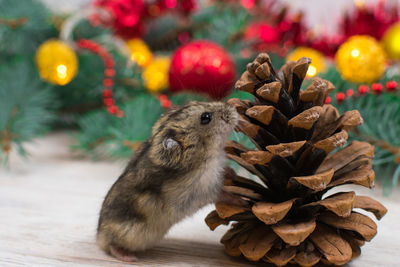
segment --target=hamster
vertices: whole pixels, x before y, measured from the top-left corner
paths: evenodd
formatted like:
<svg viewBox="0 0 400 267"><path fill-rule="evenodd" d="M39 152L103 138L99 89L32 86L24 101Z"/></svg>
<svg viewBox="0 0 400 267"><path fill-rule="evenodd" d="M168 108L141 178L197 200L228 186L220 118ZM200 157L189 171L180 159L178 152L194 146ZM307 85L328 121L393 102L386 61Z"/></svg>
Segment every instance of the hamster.
<svg viewBox="0 0 400 267"><path fill-rule="evenodd" d="M226 160L224 147L230 133L237 124L238 116L235 109L227 103L217 102L192 102L175 110L171 110L159 119L152 128L152 136L142 144L129 163L125 170L111 188L105 198L100 213L97 232L97 243L103 250L121 260L126 261L137 261L133 252L144 250L158 243L174 224L191 215L204 206L217 200L222 188L222 175Z"/></svg>

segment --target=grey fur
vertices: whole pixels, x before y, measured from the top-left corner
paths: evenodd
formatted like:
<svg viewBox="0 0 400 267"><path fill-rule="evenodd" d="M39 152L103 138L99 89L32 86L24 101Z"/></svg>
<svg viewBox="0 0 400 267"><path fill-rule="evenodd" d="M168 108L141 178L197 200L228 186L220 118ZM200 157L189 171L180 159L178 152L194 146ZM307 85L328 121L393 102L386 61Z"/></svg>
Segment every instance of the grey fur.
<svg viewBox="0 0 400 267"><path fill-rule="evenodd" d="M97 237L97 242L102 249L109 253L112 245L128 251L134 251L143 250L154 245L166 234L170 227L184 218L191 215L204 206L215 201L220 193L222 185L222 172L226 161L224 147L226 141L237 122L237 114L233 106L220 102L205 103L199 102L192 102L187 105L169 112L160 118L153 127L151 138L141 145L123 173L110 189L104 201L100 214ZM212 119L210 123L204 125L200 123L200 117L203 112L212 112Z"/></svg>

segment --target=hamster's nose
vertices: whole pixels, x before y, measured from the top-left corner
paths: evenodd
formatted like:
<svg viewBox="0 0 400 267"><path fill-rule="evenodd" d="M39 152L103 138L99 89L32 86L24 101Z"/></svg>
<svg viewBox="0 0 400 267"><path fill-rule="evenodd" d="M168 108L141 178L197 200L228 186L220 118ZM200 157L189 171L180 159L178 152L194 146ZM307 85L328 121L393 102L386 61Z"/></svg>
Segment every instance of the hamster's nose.
<svg viewBox="0 0 400 267"><path fill-rule="evenodd" d="M233 123L236 124L237 118L237 114L235 109L227 109L222 112L221 119L225 121L226 123L231 124Z"/></svg>

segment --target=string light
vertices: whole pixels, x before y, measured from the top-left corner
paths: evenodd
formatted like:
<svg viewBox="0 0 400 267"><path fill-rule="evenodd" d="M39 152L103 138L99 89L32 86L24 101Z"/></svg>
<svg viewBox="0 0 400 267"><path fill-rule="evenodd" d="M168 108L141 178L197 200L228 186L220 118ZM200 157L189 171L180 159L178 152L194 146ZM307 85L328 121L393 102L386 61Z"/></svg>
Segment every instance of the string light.
<svg viewBox="0 0 400 267"><path fill-rule="evenodd" d="M67 67L65 65L61 64L57 66L57 76L61 79L65 79L67 76Z"/></svg>
<svg viewBox="0 0 400 267"><path fill-rule="evenodd" d="M59 40L52 39L43 43L38 49L36 53L36 62L40 76L44 80L51 83L58 85L66 85L76 76L78 68L78 60L74 50L66 43Z"/></svg>
<svg viewBox="0 0 400 267"><path fill-rule="evenodd" d="M351 52L351 56L354 58L356 58L360 55L360 51L357 49L353 49Z"/></svg>
<svg viewBox="0 0 400 267"><path fill-rule="evenodd" d="M145 86L150 92L154 93L159 92L167 88L169 84L168 74L170 63L170 59L167 57L158 57L153 60L148 66L146 66L142 74Z"/></svg>
<svg viewBox="0 0 400 267"><path fill-rule="evenodd" d="M316 66L310 65L307 71L307 74L305 74L309 77L312 77L316 75L317 71L318 70L314 67Z"/></svg>
<svg viewBox="0 0 400 267"><path fill-rule="evenodd" d="M143 67L147 66L151 62L153 57L152 53L146 43L142 40L138 38L134 38L127 41L126 44L131 54L131 60L135 62L140 66Z"/></svg>

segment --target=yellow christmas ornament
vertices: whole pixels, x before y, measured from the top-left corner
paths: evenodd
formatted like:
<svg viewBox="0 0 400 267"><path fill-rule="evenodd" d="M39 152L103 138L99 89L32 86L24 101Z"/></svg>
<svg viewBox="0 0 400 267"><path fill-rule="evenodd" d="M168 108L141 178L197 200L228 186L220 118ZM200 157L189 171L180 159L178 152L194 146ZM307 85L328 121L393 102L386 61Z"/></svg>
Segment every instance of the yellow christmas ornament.
<svg viewBox="0 0 400 267"><path fill-rule="evenodd" d="M61 85L66 85L74 78L77 73L78 67L78 60L75 51L67 44L59 40L52 39L47 41L40 45L36 53L36 63L38 68L39 74L43 80L47 81L54 84Z"/></svg>
<svg viewBox="0 0 400 267"><path fill-rule="evenodd" d="M170 63L170 58L166 57L157 57L147 66L146 66L142 74L142 77L144 81L145 86L149 92L155 93L161 91L169 86L169 82L168 75Z"/></svg>
<svg viewBox="0 0 400 267"><path fill-rule="evenodd" d="M301 47L299 47L294 50L287 55L286 60L289 61L296 61L303 57L307 57L311 59L312 61L310 65L309 66L306 76L308 77L312 77L316 75L318 73L323 72L326 68L325 60L324 59L324 55L316 50L311 48Z"/></svg>
<svg viewBox="0 0 400 267"><path fill-rule="evenodd" d="M382 41L383 46L389 57L389 58L393 59L400 60L400 22L398 22L390 27L385 33L383 38Z"/></svg>
<svg viewBox="0 0 400 267"><path fill-rule="evenodd" d="M338 71L340 72L343 78L351 82L360 83L371 83L379 79L383 75L386 65L386 53L378 41L371 36L363 35L358 35L351 37L344 43L340 46L335 56Z"/></svg>
<svg viewBox="0 0 400 267"><path fill-rule="evenodd" d="M153 55L152 54L146 43L142 40L138 38L134 38L127 41L126 44L130 51L131 55L131 60L137 63L139 66L144 67L148 65L152 60Z"/></svg>

